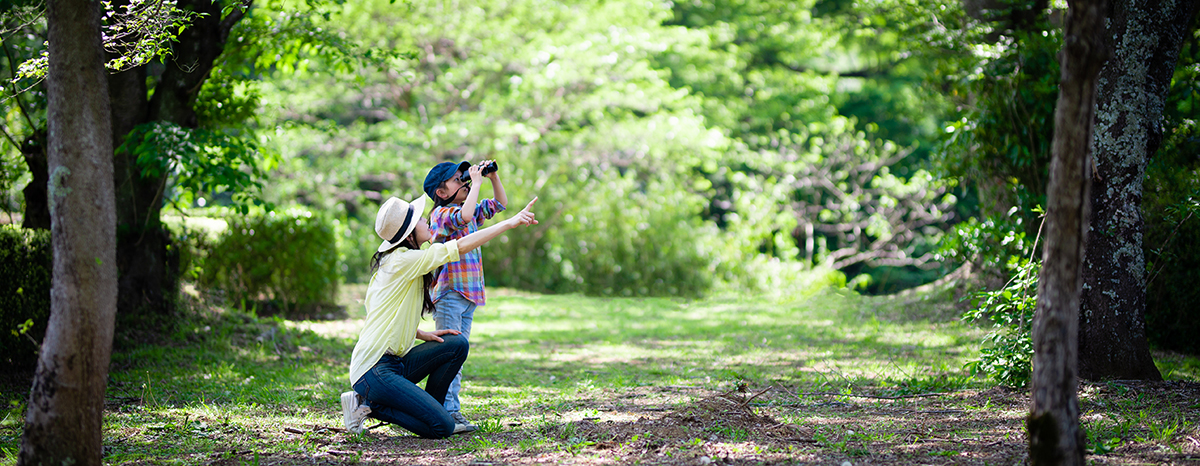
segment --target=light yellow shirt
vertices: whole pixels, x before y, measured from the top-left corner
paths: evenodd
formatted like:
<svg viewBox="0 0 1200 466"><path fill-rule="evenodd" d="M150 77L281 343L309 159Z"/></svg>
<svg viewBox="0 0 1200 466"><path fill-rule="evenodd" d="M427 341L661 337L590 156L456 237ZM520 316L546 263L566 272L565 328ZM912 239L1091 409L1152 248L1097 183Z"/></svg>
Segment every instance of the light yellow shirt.
<svg viewBox="0 0 1200 466"><path fill-rule="evenodd" d="M457 241L449 241L445 243L433 244L426 250L413 250L400 248L383 258L367 289L365 300L366 314L365 323L353 352L349 370L351 384L355 383L386 353L403 356L414 346L416 333L421 316L424 293L422 277L442 265L459 260Z"/></svg>

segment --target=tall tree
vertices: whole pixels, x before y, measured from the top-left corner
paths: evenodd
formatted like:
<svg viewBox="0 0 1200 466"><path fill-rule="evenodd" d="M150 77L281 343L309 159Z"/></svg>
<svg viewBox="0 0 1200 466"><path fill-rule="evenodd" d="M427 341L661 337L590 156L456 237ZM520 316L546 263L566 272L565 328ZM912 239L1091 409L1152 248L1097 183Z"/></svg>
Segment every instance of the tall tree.
<svg viewBox="0 0 1200 466"><path fill-rule="evenodd" d="M1114 4L1105 37L1113 37L1113 56L1101 71L1098 93L1094 150L1097 189L1092 191L1091 201L1095 214L1090 222L1092 234L1086 254L1082 303L1079 319L1079 372L1083 379L1133 379L1162 380L1148 349L1145 322L1147 273L1143 249L1144 222L1142 215L1143 183L1148 163L1163 140L1162 116L1176 63L1198 5L1198 1L1120 0Z"/></svg>
<svg viewBox="0 0 1200 466"><path fill-rule="evenodd" d="M51 294L51 316L42 347L30 396L25 427L18 463L25 465L101 465L101 430L103 403L117 303L116 221L114 198L110 109L100 29L100 2L89 0L50 0L47 6L49 48L48 93L48 164L50 176L48 190L53 250L53 284Z"/></svg>
<svg viewBox="0 0 1200 466"><path fill-rule="evenodd" d="M170 294L175 272L171 266L170 235L160 222L160 212L169 193L169 179L181 166L179 154L197 145L196 141L178 140L164 148L148 144L148 135L185 134L199 125L194 105L204 83L208 79L233 27L244 18L252 0L244 0L226 8L220 2L209 0L182 0L170 9L159 3L118 0L112 3L108 36L107 63L118 70L107 76L109 99L111 103L111 137L116 149L113 162L116 192L119 283L119 308L125 313L141 310L163 311L170 308ZM27 227L44 229L47 205L45 191L34 187L25 190ZM45 177L46 153L40 149L36 132L26 142L22 150L35 182ZM166 38L157 31L144 29L150 22L172 25L173 40L169 59L154 63L144 55L166 45L157 42ZM154 169L166 165L172 169Z"/></svg>
<svg viewBox="0 0 1200 466"><path fill-rule="evenodd" d="M112 103L112 136L114 141L123 141L140 125L157 122L184 128L197 128L198 124L194 103L217 58L224 49L230 31L244 16L251 0L223 12L221 3L209 0L186 0L178 2L178 8L197 14L173 47L173 54L161 74L152 73L151 64L138 66L109 76L109 93ZM133 312L141 308L161 310L170 308L170 291L176 271L171 267L170 235L160 221L170 170L150 171L138 160L140 153L134 150L119 150L114 161L117 191L118 256L120 272L119 305L122 312ZM147 93L147 77L154 78L154 93Z"/></svg>
<svg viewBox="0 0 1200 466"><path fill-rule="evenodd" d="M109 76L116 195L119 281L118 304L121 316L170 311L177 273L170 234L160 221L162 207L178 202L185 206L198 195L231 194L236 207L248 212L250 203L261 204L256 194L265 175L263 158L257 149L252 121L259 104L257 93L243 85L277 70L290 71L315 54L346 68L370 61L380 63L396 55L346 41L327 19L342 5L318 0L298 8L293 4L277 5L287 11L251 10L252 0L196 0L162 1L119 0L107 3L105 34L109 68L116 71ZM37 218L40 202L26 198L26 218ZM37 180L37 150L24 155ZM237 27L236 41L229 39Z"/></svg>
<svg viewBox="0 0 1200 466"><path fill-rule="evenodd" d="M1061 56L1060 90L1055 111L1055 130L1052 142L1042 267L1033 330L1034 347L1031 407L1027 422L1031 463L1035 465L1085 465L1084 435L1079 425L1079 411L1077 395L1077 342L1079 301L1082 284L1082 264L1087 235L1090 181L1089 148L1092 136L1097 76L1109 52L1103 36L1107 0L1074 0L1069 5Z"/></svg>

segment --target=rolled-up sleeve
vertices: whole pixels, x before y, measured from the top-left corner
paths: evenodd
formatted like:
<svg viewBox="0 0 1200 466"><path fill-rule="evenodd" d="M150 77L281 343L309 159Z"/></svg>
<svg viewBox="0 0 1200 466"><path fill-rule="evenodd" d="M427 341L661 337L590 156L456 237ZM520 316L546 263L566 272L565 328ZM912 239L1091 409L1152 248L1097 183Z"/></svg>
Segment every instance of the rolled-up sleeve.
<svg viewBox="0 0 1200 466"><path fill-rule="evenodd" d="M411 280L431 272L438 267L460 259L459 250L456 240L451 240L444 243L433 243L428 249L420 250L406 250L396 260L390 261L384 266L384 272L393 275L395 280Z"/></svg>

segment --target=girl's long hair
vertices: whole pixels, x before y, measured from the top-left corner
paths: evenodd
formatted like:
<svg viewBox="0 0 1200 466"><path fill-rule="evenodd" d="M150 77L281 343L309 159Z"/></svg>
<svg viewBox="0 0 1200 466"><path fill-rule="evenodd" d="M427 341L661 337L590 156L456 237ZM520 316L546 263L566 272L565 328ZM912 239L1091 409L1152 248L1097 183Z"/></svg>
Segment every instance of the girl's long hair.
<svg viewBox="0 0 1200 466"><path fill-rule="evenodd" d="M392 248L385 251L377 251L372 257L370 264L372 274L377 271L383 258L390 254L400 247L404 247L413 250L419 250L420 247L416 239L414 230L411 234ZM432 314L435 309L430 293L434 280L434 273L430 272L423 276L423 293L422 316L426 316Z"/></svg>

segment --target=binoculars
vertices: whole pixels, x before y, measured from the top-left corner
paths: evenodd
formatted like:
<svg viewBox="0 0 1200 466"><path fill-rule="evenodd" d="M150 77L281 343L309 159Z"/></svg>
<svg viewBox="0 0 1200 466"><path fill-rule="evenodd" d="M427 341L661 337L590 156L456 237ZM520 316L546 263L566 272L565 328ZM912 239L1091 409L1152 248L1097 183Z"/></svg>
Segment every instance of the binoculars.
<svg viewBox="0 0 1200 466"><path fill-rule="evenodd" d="M482 167L481 175L486 176L497 171L498 169L496 161L491 161ZM465 183L471 181L471 177L469 172L464 171L460 176L460 181Z"/></svg>

